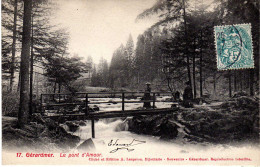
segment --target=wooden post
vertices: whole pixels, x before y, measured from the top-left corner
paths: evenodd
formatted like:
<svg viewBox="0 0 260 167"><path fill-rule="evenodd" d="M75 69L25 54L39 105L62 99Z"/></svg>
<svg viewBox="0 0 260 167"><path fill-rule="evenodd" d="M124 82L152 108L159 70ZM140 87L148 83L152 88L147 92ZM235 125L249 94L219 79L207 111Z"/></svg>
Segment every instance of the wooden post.
<svg viewBox="0 0 260 167"><path fill-rule="evenodd" d="M124 111L124 101L125 95L126 94L122 93L122 111Z"/></svg>
<svg viewBox="0 0 260 167"><path fill-rule="evenodd" d="M155 100L156 98L155 93L153 93L153 109L155 109Z"/></svg>
<svg viewBox="0 0 260 167"><path fill-rule="evenodd" d="M86 110L86 114L89 115L88 104L88 92L86 95L86 100L85 104Z"/></svg>
<svg viewBox="0 0 260 167"><path fill-rule="evenodd" d="M92 134L92 138L95 138L95 124L94 119L91 120Z"/></svg>

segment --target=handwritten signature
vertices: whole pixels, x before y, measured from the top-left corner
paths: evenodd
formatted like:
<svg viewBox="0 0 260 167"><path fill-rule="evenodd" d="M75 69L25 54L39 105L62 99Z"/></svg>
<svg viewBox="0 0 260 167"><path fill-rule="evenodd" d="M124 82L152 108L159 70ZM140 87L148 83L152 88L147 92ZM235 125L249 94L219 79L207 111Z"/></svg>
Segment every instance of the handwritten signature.
<svg viewBox="0 0 260 167"><path fill-rule="evenodd" d="M117 140L111 140L108 144L108 146L117 146L117 148L110 151L110 153L114 153L118 151L119 150L127 150L129 152L136 150L132 148L129 148L136 145L147 143L145 142L147 141L142 141L135 139L134 139L129 143L118 143L119 139L115 139Z"/></svg>

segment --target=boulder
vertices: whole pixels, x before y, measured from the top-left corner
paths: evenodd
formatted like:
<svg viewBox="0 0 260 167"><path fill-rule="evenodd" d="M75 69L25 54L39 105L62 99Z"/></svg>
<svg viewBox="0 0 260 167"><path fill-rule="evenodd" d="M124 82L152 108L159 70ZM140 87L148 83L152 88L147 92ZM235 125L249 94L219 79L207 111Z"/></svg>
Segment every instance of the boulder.
<svg viewBox="0 0 260 167"><path fill-rule="evenodd" d="M77 143L79 143L80 139L79 137L68 133L61 127L59 128L64 130L63 133L61 133L56 141L56 143L58 143L61 148L63 147L67 148L66 147L72 148L76 147Z"/></svg>
<svg viewBox="0 0 260 167"><path fill-rule="evenodd" d="M92 139L90 138L86 140L81 144L77 147L78 152L79 151L82 151L87 152L85 151L95 150L95 145Z"/></svg>
<svg viewBox="0 0 260 167"><path fill-rule="evenodd" d="M94 107L89 107L88 105L88 111L91 112L99 111L100 110L98 106L96 105L92 106Z"/></svg>
<svg viewBox="0 0 260 167"><path fill-rule="evenodd" d="M179 128L173 121L165 119L161 125L160 126L159 136L161 136L161 139L173 139L177 137L178 133L178 128Z"/></svg>
<svg viewBox="0 0 260 167"><path fill-rule="evenodd" d="M86 126L86 123L85 122L81 120L81 121L78 122L78 125L81 126Z"/></svg>
<svg viewBox="0 0 260 167"><path fill-rule="evenodd" d="M128 118L126 119L122 122L118 124L115 128L115 130L116 132L121 131L127 131L129 128L128 122L129 124L129 119Z"/></svg>
<svg viewBox="0 0 260 167"><path fill-rule="evenodd" d="M76 124L70 121L67 121L66 124L69 128L69 131L74 132L78 130L79 129L79 125Z"/></svg>
<svg viewBox="0 0 260 167"><path fill-rule="evenodd" d="M100 110L98 106L96 105L94 105L92 109L95 111L99 111Z"/></svg>
<svg viewBox="0 0 260 167"><path fill-rule="evenodd" d="M50 130L54 130L58 127L59 127L58 123L57 123L49 118L48 118L46 119L45 120L45 124L48 128Z"/></svg>
<svg viewBox="0 0 260 167"><path fill-rule="evenodd" d="M129 130L138 134L144 134L158 136L163 139L173 139L177 137L178 133L178 127L174 122L174 115L170 114L166 115L160 115L146 116L142 116L134 117L130 120L128 122Z"/></svg>

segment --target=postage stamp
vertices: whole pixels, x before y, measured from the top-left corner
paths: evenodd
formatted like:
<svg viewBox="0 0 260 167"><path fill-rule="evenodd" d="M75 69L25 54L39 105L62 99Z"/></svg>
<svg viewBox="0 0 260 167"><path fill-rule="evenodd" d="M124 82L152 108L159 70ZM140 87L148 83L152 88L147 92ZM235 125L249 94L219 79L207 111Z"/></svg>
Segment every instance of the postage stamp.
<svg viewBox="0 0 260 167"><path fill-rule="evenodd" d="M238 24L234 25L216 26L214 27L215 35L215 41L217 56L217 68L218 70L239 69L250 68L254 68L253 47L252 43L251 24Z"/></svg>

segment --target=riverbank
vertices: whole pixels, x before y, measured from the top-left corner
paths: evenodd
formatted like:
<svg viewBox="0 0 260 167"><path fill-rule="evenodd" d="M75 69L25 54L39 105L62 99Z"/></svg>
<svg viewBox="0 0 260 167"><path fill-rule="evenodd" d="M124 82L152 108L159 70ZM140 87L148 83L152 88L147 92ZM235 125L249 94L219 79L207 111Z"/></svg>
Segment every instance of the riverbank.
<svg viewBox="0 0 260 167"><path fill-rule="evenodd" d="M183 141L190 142L230 143L247 142L259 142L259 114L258 99L244 96L241 97L233 98L226 101L221 104L215 105L195 105L194 108L182 108L177 112L170 114L164 115L142 116L134 117L128 121L129 131L139 134L158 136L162 139L174 139L182 137Z"/></svg>
<svg viewBox="0 0 260 167"><path fill-rule="evenodd" d="M58 152L63 151L67 151L77 146L80 140L80 138L67 132L64 128L58 125L57 123L50 119L45 119L38 114L34 114L30 123L22 128L17 128L17 118L13 117L8 117L2 116L2 149L5 151L17 151L17 147L21 151L56 151Z"/></svg>

